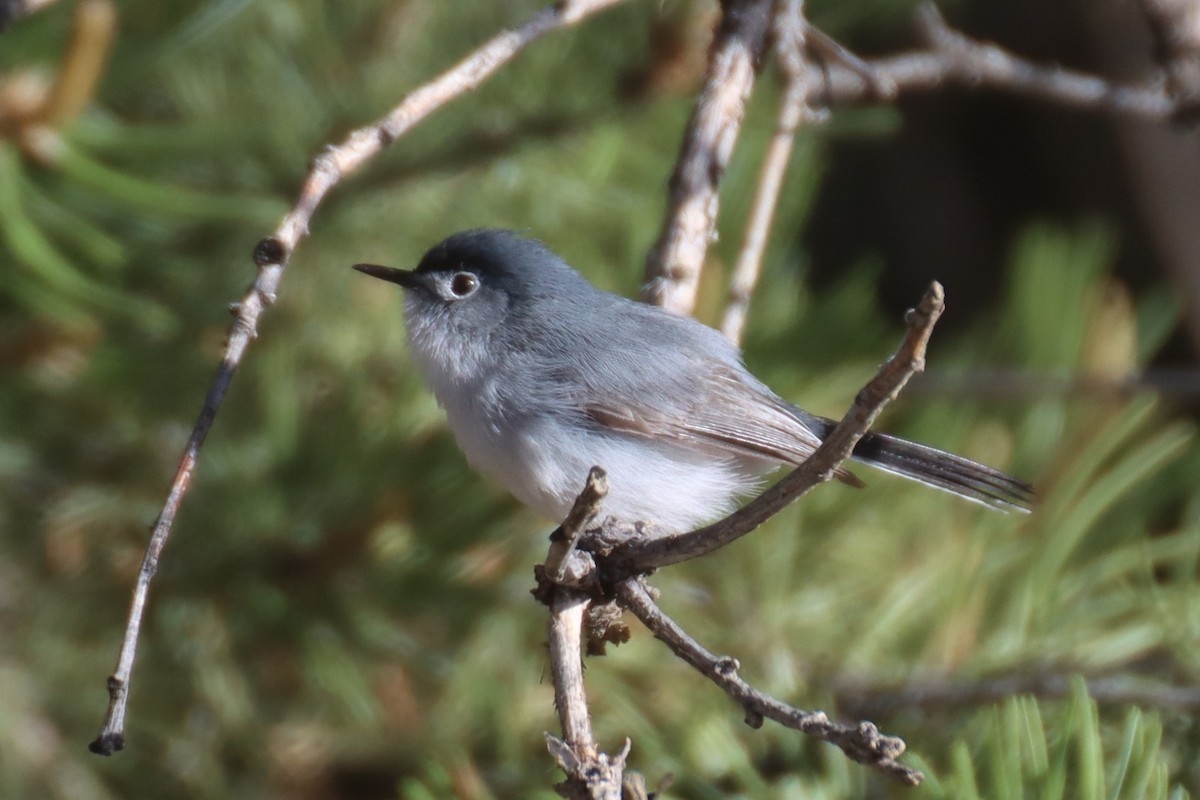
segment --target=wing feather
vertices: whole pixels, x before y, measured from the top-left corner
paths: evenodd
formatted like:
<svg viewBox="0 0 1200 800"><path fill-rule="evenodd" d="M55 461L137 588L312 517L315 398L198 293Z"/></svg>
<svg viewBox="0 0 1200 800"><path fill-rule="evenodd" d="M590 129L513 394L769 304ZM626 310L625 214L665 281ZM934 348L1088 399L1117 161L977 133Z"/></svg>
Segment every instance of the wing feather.
<svg viewBox="0 0 1200 800"><path fill-rule="evenodd" d="M680 414L647 407L634 408L631 403L589 403L584 410L590 418L604 427L650 438L665 438L701 449L723 452L740 457L781 463L800 464L821 445L821 439L796 416L788 405L756 381L752 384L732 369L723 367L697 377L692 397L703 397L706 401L684 403ZM849 470L839 469L836 477L853 485L863 485Z"/></svg>

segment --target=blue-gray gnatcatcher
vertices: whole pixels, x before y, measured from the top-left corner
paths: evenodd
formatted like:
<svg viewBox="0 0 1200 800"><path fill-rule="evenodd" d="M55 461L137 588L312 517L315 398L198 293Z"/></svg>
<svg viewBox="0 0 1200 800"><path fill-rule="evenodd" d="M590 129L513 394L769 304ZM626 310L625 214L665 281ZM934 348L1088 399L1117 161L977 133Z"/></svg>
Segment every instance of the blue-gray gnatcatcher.
<svg viewBox="0 0 1200 800"><path fill-rule="evenodd" d="M739 350L720 333L696 321L598 290L542 243L502 230L481 229L456 234L432 248L413 271L358 263L355 269L405 288L404 310L410 347L471 466L498 481L527 506L558 522L565 517L593 464L605 468L610 482L603 512L625 522L647 522L656 534L685 531L725 513L769 471L784 463L799 464L813 452L835 423L806 412L781 399L744 367ZM882 434L867 433L854 451L855 460L999 509L1028 509L1033 496L1032 486L998 471L952 454ZM857 485L855 476L843 470L840 479Z"/></svg>

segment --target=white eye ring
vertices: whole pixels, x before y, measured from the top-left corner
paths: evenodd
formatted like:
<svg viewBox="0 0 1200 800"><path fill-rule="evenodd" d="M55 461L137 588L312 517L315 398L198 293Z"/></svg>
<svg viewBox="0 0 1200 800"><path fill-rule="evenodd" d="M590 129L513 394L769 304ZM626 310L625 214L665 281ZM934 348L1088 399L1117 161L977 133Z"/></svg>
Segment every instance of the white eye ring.
<svg viewBox="0 0 1200 800"><path fill-rule="evenodd" d="M468 272L458 272L451 279L449 283L449 290L455 298L459 299L467 297L475 291L479 285L479 279L475 274Z"/></svg>

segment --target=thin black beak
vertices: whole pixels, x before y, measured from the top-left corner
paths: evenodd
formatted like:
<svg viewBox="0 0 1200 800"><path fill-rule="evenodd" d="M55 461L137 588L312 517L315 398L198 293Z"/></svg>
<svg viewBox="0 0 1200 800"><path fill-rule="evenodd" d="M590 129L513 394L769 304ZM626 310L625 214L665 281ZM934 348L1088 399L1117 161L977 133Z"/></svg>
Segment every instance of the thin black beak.
<svg viewBox="0 0 1200 800"><path fill-rule="evenodd" d="M354 269L368 275L379 279L397 284L405 288L415 288L425 284L414 271L369 264L354 264Z"/></svg>

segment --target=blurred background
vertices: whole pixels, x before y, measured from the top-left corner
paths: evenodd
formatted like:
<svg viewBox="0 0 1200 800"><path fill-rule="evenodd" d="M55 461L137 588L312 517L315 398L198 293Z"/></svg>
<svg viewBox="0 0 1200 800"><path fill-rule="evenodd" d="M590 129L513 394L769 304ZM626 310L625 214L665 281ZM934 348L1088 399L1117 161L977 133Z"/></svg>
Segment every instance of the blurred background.
<svg viewBox="0 0 1200 800"><path fill-rule="evenodd" d="M0 33L0 797L11 798L550 798L557 779L541 734L556 727L546 669L544 611L527 593L551 526L469 471L406 355L398 292L349 270L360 260L405 266L450 232L480 225L517 228L543 239L605 289L635 295L704 59L716 4L700 0L632 2L537 43L478 91L446 107L333 192L319 209L222 407L155 582L133 682L126 750L109 760L90 754L145 541L216 366L234 302L254 276L250 252L294 199L311 157L542 4L535 0L131 1L63 0ZM906 790L777 725L751 731L736 708L635 624L634 641L588 663L596 735L610 752L632 737L631 765L674 798L1184 798L1200 792L1200 584L1196 353L1200 347L1200 152L1195 131L984 93L945 91L874 109L840 110L800 134L745 340L747 364L781 394L816 412L839 416L899 339L902 312L933 278L945 283L949 308L931 346L929 371L888 412L880 427L1004 468L1036 482L1042 499L1033 516L1005 516L875 473L866 492L828 485L722 554L655 575L663 606L713 651L738 656L746 679L796 705L874 722L906 740L927 784ZM942 5L952 24L1031 57L1135 81L1154 69L1149 38L1133 3L962 0ZM712 248L697 316L716 324L780 92L771 67L759 81L722 195L721 240ZM910 0L813 1L811 20L864 55L912 47Z"/></svg>

